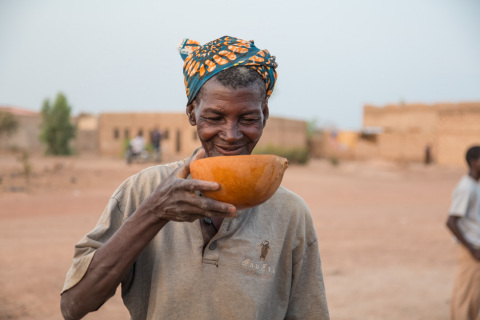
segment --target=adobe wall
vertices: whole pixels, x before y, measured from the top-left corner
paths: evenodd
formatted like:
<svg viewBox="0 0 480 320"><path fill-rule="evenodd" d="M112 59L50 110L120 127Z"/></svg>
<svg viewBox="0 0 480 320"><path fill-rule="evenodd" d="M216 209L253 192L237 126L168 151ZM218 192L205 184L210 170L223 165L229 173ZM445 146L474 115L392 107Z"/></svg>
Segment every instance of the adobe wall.
<svg viewBox="0 0 480 320"><path fill-rule="evenodd" d="M196 129L189 124L187 117L184 113L104 113L99 115L98 131L99 151L101 155L117 156L120 157L124 146L125 140L134 138L141 129L143 132L143 136L148 143L150 140L150 134L156 126L162 133L161 151L164 156L163 160L168 161L184 158L190 155L194 149L200 146L200 142L196 134Z"/></svg>
<svg viewBox="0 0 480 320"><path fill-rule="evenodd" d="M358 147L359 138L359 133L355 131L351 131L345 130L346 131L328 130L317 130L310 138L310 142L309 149L311 158L324 158L344 160L345 159L354 159L356 156L355 152Z"/></svg>
<svg viewBox="0 0 480 320"><path fill-rule="evenodd" d="M379 155L380 150L378 146L376 141L369 140L365 139L361 139L359 136L354 152L354 158L357 160L365 160L376 159L380 158L380 153Z"/></svg>
<svg viewBox="0 0 480 320"><path fill-rule="evenodd" d="M317 131L310 137L309 142L309 147L310 157L315 158L321 158L326 157L327 153L328 155L327 149L328 135L324 134L324 132L322 131Z"/></svg>
<svg viewBox="0 0 480 320"><path fill-rule="evenodd" d="M164 156L162 160L167 161L171 161L188 157L194 149L198 148L201 144L197 136L196 127L191 126L184 113L104 113L99 116L98 129L98 143L99 153L103 155L116 156L120 157L122 152L125 139L135 137L139 130L143 130L143 135L146 141L149 141L150 133L157 125L163 135L161 147ZM293 120L282 118L270 117L267 121L262 137L257 146L264 146L271 144L288 148L307 146L306 131L306 122L298 120Z"/></svg>
<svg viewBox="0 0 480 320"><path fill-rule="evenodd" d="M13 149L26 150L32 153L43 153L45 149L45 145L41 142L39 137L41 132L42 117L41 113L35 112L14 107L0 107L1 111L11 112L18 122L18 128L11 136L2 137L2 141L0 141L0 149ZM76 153L83 154L87 153L95 155L98 151L98 135L97 131L98 125L98 120L96 116L83 114L76 117L71 117L71 122L77 126L76 136L69 142Z"/></svg>
<svg viewBox="0 0 480 320"><path fill-rule="evenodd" d="M376 155L383 159L395 161L423 161L425 157L425 149L427 145L431 146L433 157L436 158L437 146L436 136L438 116L438 105L413 104L405 105L388 105L381 108L369 105L364 107L364 127L379 127L383 129L382 133L378 135L377 140L378 151Z"/></svg>
<svg viewBox="0 0 480 320"><path fill-rule="evenodd" d="M75 152L79 154L85 154L94 155L98 154L99 147L98 144L98 117L94 115L82 114L72 120L75 125L77 129L75 138L72 141L72 146Z"/></svg>
<svg viewBox="0 0 480 320"><path fill-rule="evenodd" d="M42 122L41 116L39 114L33 115L13 115L18 122L18 126L16 131L9 136L2 136L2 143L0 143L0 148L15 149L25 150L31 153L40 153L43 151L43 147L39 137L41 131L40 126Z"/></svg>
<svg viewBox="0 0 480 320"><path fill-rule="evenodd" d="M77 128L76 135L71 144L77 154L95 154L122 157L122 152L127 139L134 138L141 129L146 142L150 142L150 134L156 126L160 129L163 137L161 147L163 155L163 161L172 161L185 158L191 155L192 151L201 145L196 132L196 128L190 125L184 113L150 113L103 113L98 116L94 115L82 114L71 119ZM307 148L306 121L274 117L269 117L258 146L265 146L270 144L287 148ZM9 137L1 141L0 148L13 147L28 150L32 152L43 152L43 146L39 139L40 129L42 118L40 114L35 112L28 112L18 108L9 108L0 109L13 113L19 122L18 130Z"/></svg>
<svg viewBox="0 0 480 320"><path fill-rule="evenodd" d="M305 121L288 119L277 117L270 117L267 122L260 140L257 145L259 147L263 147L269 145L273 145L282 147L286 149L297 148L307 148L307 125Z"/></svg>
<svg viewBox="0 0 480 320"><path fill-rule="evenodd" d="M425 157L425 147L430 144L432 156L435 162L442 165L449 165L462 166L464 162L463 157L468 147L473 144L480 144L480 102L470 103L439 103L431 105L418 104L398 105L388 105L384 107L377 107L369 105L364 106L364 128L373 127L382 128L382 133L377 134L375 143L360 142L357 151L357 158L368 158L368 152L383 159L405 161L423 161ZM366 144L370 148L365 148Z"/></svg>
<svg viewBox="0 0 480 320"><path fill-rule="evenodd" d="M387 105L383 107L378 107L371 105L364 106L363 127L380 127L384 128L384 132L415 133L426 132L433 132L436 130L437 116L437 105L415 104L406 104L402 105Z"/></svg>
<svg viewBox="0 0 480 320"><path fill-rule="evenodd" d="M459 103L456 108L441 108L439 112L438 125L438 159L440 163L448 165L466 166L465 158L465 154L469 147L473 145L480 145L480 103Z"/></svg>
<svg viewBox="0 0 480 320"><path fill-rule="evenodd" d="M411 161L415 162L424 161L425 157L425 152L427 145L431 145L431 148L434 158L436 158L435 154L437 149L436 142L436 137L435 133L400 133L388 133L382 134L378 137L379 155L382 159L397 161Z"/></svg>

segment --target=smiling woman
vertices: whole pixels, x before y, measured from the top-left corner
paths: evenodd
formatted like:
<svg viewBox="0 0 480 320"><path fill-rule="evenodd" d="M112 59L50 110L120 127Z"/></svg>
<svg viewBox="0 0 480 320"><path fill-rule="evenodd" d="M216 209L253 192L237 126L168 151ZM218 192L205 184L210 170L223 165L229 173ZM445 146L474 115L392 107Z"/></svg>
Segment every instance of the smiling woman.
<svg viewBox="0 0 480 320"><path fill-rule="evenodd" d="M201 196L220 189L219 183L190 178L190 164L199 159L218 156L249 155L261 137L269 115L268 100L276 81L275 58L265 50L259 50L252 42L225 36L202 46L191 40L183 41L180 51L185 60L184 73L188 100L186 110L190 125L195 126L202 145L190 158L174 163L150 167L129 178L115 191L97 226L76 245L74 261L67 275L62 294L62 313L66 319L79 319L89 312L96 310L122 285L122 297L133 319L329 319L317 237L308 207L300 197L280 186L267 201L241 211L232 204ZM223 303L225 296L234 303ZM254 176L249 168L244 175ZM257 172L267 169L256 167Z"/></svg>

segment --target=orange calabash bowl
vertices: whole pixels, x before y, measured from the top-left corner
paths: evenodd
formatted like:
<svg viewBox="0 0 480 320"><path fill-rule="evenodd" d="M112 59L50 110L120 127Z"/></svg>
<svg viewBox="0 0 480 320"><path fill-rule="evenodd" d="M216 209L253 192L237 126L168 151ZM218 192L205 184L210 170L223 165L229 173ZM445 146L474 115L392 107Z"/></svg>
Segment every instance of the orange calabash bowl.
<svg viewBox="0 0 480 320"><path fill-rule="evenodd" d="M193 179L216 182L220 184L220 189L215 191L209 191L201 192L205 196L223 202L235 205L237 209L244 209L256 206L268 200L276 191L280 185L284 173L288 166L288 160L284 158L274 155L240 155L236 156L222 156L199 159L190 164L191 175Z"/></svg>

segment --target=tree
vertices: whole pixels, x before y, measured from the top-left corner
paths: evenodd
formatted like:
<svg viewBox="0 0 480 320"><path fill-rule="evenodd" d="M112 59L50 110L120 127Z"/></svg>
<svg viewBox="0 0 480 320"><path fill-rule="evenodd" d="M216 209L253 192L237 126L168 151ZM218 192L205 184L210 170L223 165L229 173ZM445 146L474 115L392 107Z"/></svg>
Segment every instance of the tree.
<svg viewBox="0 0 480 320"><path fill-rule="evenodd" d="M41 130L40 138L47 146L46 153L54 155L68 155L72 153L68 142L75 136L76 128L70 121L70 116L71 108L68 103L66 98L62 93L58 93L55 101L52 106L47 98L42 105L42 116L43 120Z"/></svg>

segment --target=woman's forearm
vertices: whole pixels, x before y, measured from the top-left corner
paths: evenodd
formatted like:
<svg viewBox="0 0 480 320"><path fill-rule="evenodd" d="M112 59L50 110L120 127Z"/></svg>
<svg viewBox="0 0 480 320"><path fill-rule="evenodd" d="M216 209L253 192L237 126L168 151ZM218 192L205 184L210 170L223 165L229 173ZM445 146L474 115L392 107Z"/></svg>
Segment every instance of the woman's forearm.
<svg viewBox="0 0 480 320"><path fill-rule="evenodd" d="M96 310L115 293L116 289L130 268L143 250L168 221L166 220L160 220L147 212L135 212L110 239L101 247L97 249L84 277L73 287L62 294L61 303L61 308L64 318L68 320L80 319L88 313Z"/></svg>

